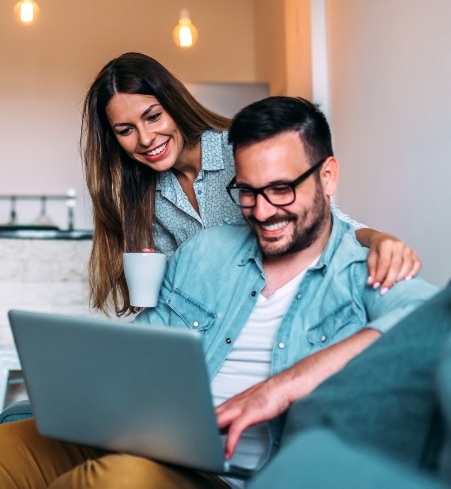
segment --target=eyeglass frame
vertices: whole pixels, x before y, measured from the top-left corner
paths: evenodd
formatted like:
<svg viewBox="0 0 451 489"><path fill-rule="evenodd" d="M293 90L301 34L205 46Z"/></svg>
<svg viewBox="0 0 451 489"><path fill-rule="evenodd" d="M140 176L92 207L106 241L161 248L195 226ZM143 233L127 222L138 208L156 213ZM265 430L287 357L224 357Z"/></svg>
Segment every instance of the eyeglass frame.
<svg viewBox="0 0 451 489"><path fill-rule="evenodd" d="M291 205L296 199L296 195L295 188L298 186L319 169L326 161L330 156L320 160L294 180L290 182L273 183L262 187L256 188L243 185L239 186L235 186L236 180L235 176L226 187L227 192L234 204L241 208L250 208L255 207L258 195L262 195L268 203L276 207L281 207ZM293 199L289 202L281 204L274 204L265 193L265 189L279 185L285 185L293 190ZM231 190L241 188L253 192L254 196L254 205L243 206L232 197Z"/></svg>

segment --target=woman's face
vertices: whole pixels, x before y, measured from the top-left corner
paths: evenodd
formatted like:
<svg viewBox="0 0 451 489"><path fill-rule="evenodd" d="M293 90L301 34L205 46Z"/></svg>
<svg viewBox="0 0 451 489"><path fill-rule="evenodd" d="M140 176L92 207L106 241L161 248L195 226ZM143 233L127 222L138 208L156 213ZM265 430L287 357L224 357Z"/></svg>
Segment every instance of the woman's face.
<svg viewBox="0 0 451 489"><path fill-rule="evenodd" d="M106 108L107 117L118 142L125 152L133 159L150 167L156 171L164 171L175 167L185 146L182 133L169 115L154 96L137 94L117 93L112 98Z"/></svg>

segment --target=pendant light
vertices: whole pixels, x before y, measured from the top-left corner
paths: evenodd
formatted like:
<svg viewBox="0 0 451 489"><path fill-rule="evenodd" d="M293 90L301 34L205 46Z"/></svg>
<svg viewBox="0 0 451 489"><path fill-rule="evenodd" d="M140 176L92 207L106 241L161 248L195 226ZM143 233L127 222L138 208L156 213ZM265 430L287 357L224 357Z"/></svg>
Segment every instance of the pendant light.
<svg viewBox="0 0 451 489"><path fill-rule="evenodd" d="M37 3L33 0L19 0L16 4L14 8L14 12L16 17L18 21L24 25L31 25L35 23L38 17L39 13L39 7Z"/></svg>
<svg viewBox="0 0 451 489"><path fill-rule="evenodd" d="M179 22L177 26L173 29L173 38L175 43L180 47L184 48L188 48L192 46L196 43L198 36L198 32L196 27L192 23L187 9L183 9L180 14Z"/></svg>

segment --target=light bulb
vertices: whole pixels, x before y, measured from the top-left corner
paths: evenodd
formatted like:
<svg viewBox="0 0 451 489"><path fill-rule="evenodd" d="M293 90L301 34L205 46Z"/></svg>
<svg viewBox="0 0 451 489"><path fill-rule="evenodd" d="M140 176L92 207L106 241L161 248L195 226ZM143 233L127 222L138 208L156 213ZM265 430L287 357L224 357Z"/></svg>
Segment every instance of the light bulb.
<svg viewBox="0 0 451 489"><path fill-rule="evenodd" d="M39 14L39 7L37 3L33 0L19 0L16 4L14 10L16 18L21 23L25 25L31 25L35 23Z"/></svg>
<svg viewBox="0 0 451 489"><path fill-rule="evenodd" d="M189 17L189 13L185 8L181 12L179 21L178 25L174 28L173 33L173 38L175 43L180 47L184 48L188 48L195 44L197 40L198 36L197 28L193 25Z"/></svg>

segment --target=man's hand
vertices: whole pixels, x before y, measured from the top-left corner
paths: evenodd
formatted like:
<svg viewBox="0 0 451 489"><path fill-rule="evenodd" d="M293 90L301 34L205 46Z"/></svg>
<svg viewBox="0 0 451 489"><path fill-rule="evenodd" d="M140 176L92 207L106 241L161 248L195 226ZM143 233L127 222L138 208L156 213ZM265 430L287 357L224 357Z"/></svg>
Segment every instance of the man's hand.
<svg viewBox="0 0 451 489"><path fill-rule="evenodd" d="M225 454L227 460L232 457L240 437L244 430L253 425L271 420L286 411L291 403L283 388L283 373L262 382L239 394L217 407L216 412L219 428L223 431L227 431L228 434L225 447Z"/></svg>
<svg viewBox="0 0 451 489"><path fill-rule="evenodd" d="M228 460L232 457L242 433L248 428L256 424L269 421L283 413L297 400L311 393L324 380L344 367L349 360L364 350L380 336L380 332L370 329L364 329L350 337L323 350L317 352L301 360L291 367L233 397L216 408L217 421L221 431L228 433L225 448L225 455Z"/></svg>
<svg viewBox="0 0 451 489"><path fill-rule="evenodd" d="M394 236L386 233L382 233L369 229L362 229L355 232L357 238L362 245L367 246L370 250L368 258L368 284L376 288L380 288L382 295L386 293L390 287L400 280L408 280L415 276L421 268L422 264L416 252L406 244Z"/></svg>

